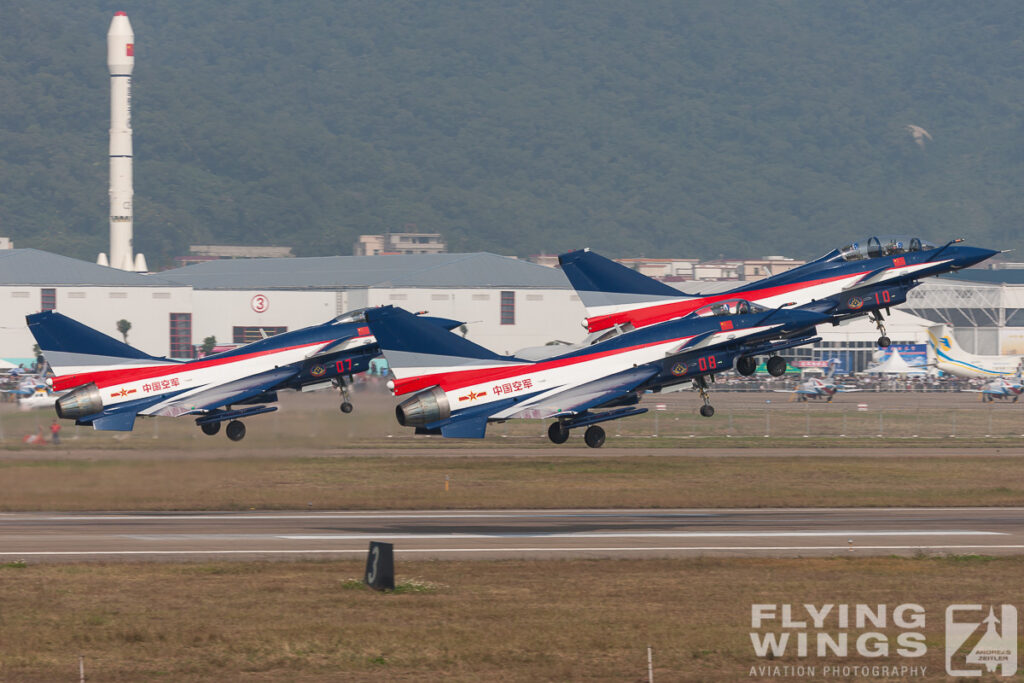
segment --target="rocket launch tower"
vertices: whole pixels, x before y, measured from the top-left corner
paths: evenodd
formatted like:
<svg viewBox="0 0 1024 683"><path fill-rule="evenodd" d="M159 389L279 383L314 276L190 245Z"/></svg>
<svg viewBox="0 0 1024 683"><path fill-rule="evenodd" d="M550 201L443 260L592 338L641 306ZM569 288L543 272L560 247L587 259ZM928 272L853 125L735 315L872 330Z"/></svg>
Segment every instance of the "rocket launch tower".
<svg viewBox="0 0 1024 683"><path fill-rule="evenodd" d="M144 272L148 269L143 254L133 255L133 159L131 117L131 76L134 65L134 36L131 25L125 12L121 11L115 14L109 28L107 38L107 61L111 83L111 119L109 148L110 168L110 248L109 261L106 254L99 254L98 263L123 270Z"/></svg>

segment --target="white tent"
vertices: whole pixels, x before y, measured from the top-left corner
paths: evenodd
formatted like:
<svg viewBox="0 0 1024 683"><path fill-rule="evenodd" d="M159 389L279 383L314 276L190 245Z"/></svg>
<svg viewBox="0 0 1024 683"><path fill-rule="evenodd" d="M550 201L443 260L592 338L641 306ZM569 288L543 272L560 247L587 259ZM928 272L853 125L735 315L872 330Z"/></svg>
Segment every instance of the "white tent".
<svg viewBox="0 0 1024 683"><path fill-rule="evenodd" d="M866 369L864 372L871 374L895 374L902 375L906 374L921 375L928 374L924 368L911 366L906 362L894 347L888 357L888 358L881 363Z"/></svg>

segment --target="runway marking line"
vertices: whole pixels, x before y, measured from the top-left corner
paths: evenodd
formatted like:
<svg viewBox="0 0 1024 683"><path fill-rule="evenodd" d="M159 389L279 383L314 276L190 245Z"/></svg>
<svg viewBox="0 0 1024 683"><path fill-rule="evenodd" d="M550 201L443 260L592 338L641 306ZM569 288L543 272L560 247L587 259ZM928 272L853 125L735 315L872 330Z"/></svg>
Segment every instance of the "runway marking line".
<svg viewBox="0 0 1024 683"><path fill-rule="evenodd" d="M279 535L275 538L287 540L384 540L508 538L687 538L746 538L799 537L912 536L1002 536L1007 534L1003 532L983 531L832 531L826 532L797 531L793 532L666 532L606 533L592 532L543 533L504 532L486 533L410 534L305 535Z"/></svg>
<svg viewBox="0 0 1024 683"><path fill-rule="evenodd" d="M481 548L395 549L396 553L406 554L441 553L463 553L588 552L604 553L609 552L669 552L806 551L849 551L848 546L733 546L673 547L639 547L571 547ZM136 556L155 555L159 556L178 555L275 555L352 554L365 555L366 549L353 549L349 550L333 549L285 550L258 549L254 550L205 550L97 551L0 551L0 556L29 557L56 556ZM856 546L856 550L1024 550L1024 545L875 545L871 546Z"/></svg>

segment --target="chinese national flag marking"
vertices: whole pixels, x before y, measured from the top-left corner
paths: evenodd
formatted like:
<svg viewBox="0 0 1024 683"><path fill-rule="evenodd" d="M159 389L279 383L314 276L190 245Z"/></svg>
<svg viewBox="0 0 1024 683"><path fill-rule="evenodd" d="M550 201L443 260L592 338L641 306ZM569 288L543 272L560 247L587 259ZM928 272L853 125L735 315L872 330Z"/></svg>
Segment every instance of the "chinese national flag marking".
<svg viewBox="0 0 1024 683"><path fill-rule="evenodd" d="M127 43L126 46L126 56L131 57L135 56L134 55L134 47L133 43Z"/></svg>

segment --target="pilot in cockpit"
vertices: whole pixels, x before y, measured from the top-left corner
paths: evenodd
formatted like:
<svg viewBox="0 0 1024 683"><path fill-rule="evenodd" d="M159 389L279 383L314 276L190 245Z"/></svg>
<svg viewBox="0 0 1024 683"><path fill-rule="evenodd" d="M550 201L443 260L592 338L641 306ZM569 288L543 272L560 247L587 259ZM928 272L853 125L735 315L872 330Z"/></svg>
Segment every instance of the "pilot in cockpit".
<svg viewBox="0 0 1024 683"><path fill-rule="evenodd" d="M750 313L750 307L748 302L740 300L737 304L736 311L738 315L744 315Z"/></svg>
<svg viewBox="0 0 1024 683"><path fill-rule="evenodd" d="M887 256L904 253L902 242L895 240L890 240L884 245L883 254Z"/></svg>
<svg viewBox="0 0 1024 683"><path fill-rule="evenodd" d="M727 305L723 303L715 304L711 308L713 316L725 316L729 314L729 311Z"/></svg>

